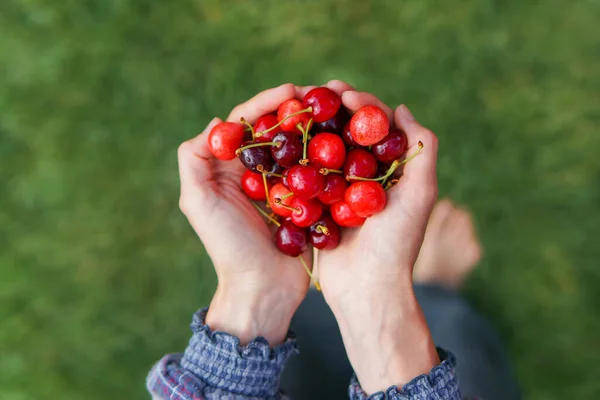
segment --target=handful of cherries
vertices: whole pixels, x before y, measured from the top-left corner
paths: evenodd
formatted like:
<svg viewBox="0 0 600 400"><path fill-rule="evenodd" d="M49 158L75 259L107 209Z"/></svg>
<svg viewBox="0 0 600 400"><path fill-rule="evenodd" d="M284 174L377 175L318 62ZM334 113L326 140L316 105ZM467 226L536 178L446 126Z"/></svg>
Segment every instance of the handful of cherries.
<svg viewBox="0 0 600 400"><path fill-rule="evenodd" d="M365 105L352 115L342 104L340 97L327 87L318 87L309 91L301 101L294 98L280 103L277 113L263 115L252 125L242 118L240 123L222 122L213 127L208 136L209 149L218 160L232 160L237 157L247 169L242 176L240 186L255 207L267 220L277 226L274 236L275 244L282 253L294 257L299 257L312 279L312 274L301 256L311 245L318 250L332 250L338 246L341 236L341 227L350 228L359 227L370 217L382 211L387 203L386 191L398 181L396 174L398 167L416 156L422 147L420 141L418 151L409 158L404 158L407 148L407 139L405 133L391 126L386 113L375 105ZM256 203L265 201L265 208Z"/></svg>

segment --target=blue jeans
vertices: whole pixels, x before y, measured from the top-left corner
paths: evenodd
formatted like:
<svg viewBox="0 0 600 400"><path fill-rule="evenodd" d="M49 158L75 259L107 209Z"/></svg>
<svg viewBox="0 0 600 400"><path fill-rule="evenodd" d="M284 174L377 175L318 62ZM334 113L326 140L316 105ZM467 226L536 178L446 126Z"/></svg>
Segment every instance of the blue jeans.
<svg viewBox="0 0 600 400"><path fill-rule="evenodd" d="M416 285L415 291L426 318L434 340L437 346L450 350L458 359L457 370L462 396L479 396L489 400L507 400L520 399L518 384L512 372L506 352L498 335L486 321L455 291L439 286L428 286ZM320 293L311 290L293 318L291 328L296 333L301 355L292 358L285 367L281 386L294 400L347 399L346 393L352 369L346 355L336 321Z"/></svg>

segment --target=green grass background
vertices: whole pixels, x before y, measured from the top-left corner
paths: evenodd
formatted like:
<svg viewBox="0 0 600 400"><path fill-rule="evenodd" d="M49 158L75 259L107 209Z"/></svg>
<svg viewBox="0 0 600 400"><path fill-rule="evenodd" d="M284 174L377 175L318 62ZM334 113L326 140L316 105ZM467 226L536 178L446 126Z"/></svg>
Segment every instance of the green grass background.
<svg viewBox="0 0 600 400"><path fill-rule="evenodd" d="M0 3L0 399L145 399L144 377L153 362L167 352L183 350L189 335L188 326L192 312L209 300L216 280L201 246L178 209L177 144L201 131L212 116L224 117L233 106L265 88L290 81L299 84L321 84L333 78L343 79L393 105L406 102L420 120L440 135L439 179L441 193L467 205L475 214L487 257L469 282L466 294L503 334L527 399L590 399L600 397L600 275L599 271L600 201L600 6L599 0L529 1L518 0L322 1L117 0L5 0Z"/></svg>

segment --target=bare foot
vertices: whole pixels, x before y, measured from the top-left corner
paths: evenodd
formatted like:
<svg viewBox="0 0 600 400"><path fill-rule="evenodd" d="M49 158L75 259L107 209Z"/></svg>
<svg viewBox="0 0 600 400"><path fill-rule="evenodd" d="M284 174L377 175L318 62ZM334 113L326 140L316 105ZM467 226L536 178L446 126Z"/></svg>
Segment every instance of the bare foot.
<svg viewBox="0 0 600 400"><path fill-rule="evenodd" d="M430 217L425 236L413 273L413 278L416 283L435 283L458 289L462 284L465 278L474 268L482 257L482 248L474 228L471 215L467 210L458 207L449 200L445 199L437 203Z"/></svg>

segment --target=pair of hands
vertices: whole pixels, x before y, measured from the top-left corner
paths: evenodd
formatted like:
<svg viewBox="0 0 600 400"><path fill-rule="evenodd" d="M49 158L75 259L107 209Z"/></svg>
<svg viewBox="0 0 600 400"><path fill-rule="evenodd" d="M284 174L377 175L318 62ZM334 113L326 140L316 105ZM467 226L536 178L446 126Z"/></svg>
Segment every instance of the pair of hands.
<svg viewBox="0 0 600 400"><path fill-rule="evenodd" d="M343 231L340 245L334 250L320 252L316 264L319 280L326 300L338 320L350 359L362 385L379 390L401 381L385 383L386 379L405 380L427 371L439 361L436 355L429 354L427 362L422 366L387 377L387 370L396 368L393 354L385 355L386 360L373 360L370 352L389 352L378 347L391 347L379 339L386 330L402 329L400 325L425 323L412 293L412 270L421 246L427 222L437 196L436 162L437 152L437 137L417 123L404 105L394 111L371 94L357 91L342 81L330 81L327 86L341 96L343 104L352 112L367 104L377 105L385 111L392 122L407 134L409 155L416 151L419 140L424 144L422 152L405 166L400 182L388 191L388 204L384 211L368 219L362 227ZM178 152L181 186L180 207L204 245L214 265L219 283L205 322L213 329L224 331L239 337L243 344L258 336L264 336L272 346L285 340L292 316L306 295L310 281L299 260L279 253L272 240L272 233L264 218L256 211L238 185L245 168L237 160L226 162L213 159L207 144L208 131L221 120L214 118L203 133L181 145ZM234 108L226 120L236 122L242 117L252 123L260 116L276 110L280 103L290 98L301 98L312 88L286 84L263 92ZM430 353L433 346L425 324L424 348ZM377 336L370 347L358 337L370 334ZM387 364L378 371L365 363ZM304 256L312 266L311 253ZM390 323L389 311L396 315ZM412 357L404 351L402 358Z"/></svg>

